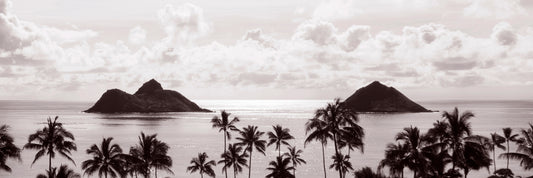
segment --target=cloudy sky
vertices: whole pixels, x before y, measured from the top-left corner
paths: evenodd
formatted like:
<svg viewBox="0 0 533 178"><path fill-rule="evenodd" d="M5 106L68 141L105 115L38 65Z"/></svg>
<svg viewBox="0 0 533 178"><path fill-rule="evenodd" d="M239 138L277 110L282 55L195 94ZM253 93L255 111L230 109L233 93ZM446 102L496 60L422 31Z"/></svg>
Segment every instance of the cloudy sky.
<svg viewBox="0 0 533 178"><path fill-rule="evenodd" d="M145 81L154 78L162 83L163 87L176 90L193 99L330 99L336 97L346 98L358 88L376 80L399 89L415 100L450 99L533 99L533 1L517 0L325 0L279 0L261 1L239 0L213 1L209 0L183 1L162 0L146 1L122 0L0 0L0 99L69 100L94 101L108 88L120 88L132 93Z"/></svg>

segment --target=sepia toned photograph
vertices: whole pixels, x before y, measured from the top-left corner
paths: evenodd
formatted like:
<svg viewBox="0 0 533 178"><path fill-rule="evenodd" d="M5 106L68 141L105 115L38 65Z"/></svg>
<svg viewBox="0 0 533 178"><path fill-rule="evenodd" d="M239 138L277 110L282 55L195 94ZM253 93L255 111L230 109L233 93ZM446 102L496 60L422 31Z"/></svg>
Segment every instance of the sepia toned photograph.
<svg viewBox="0 0 533 178"><path fill-rule="evenodd" d="M0 178L349 178L533 178L533 0L189 0L0 0Z"/></svg>

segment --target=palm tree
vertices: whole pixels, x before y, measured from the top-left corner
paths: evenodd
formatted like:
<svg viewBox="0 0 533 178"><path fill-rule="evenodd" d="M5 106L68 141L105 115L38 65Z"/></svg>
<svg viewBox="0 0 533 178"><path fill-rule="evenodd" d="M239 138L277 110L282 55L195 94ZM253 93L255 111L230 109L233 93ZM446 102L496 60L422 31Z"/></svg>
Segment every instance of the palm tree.
<svg viewBox="0 0 533 178"><path fill-rule="evenodd" d="M378 171L379 172L373 172L371 168L367 167L365 167L361 169L354 172L354 174L355 178L386 178L386 176L382 174Z"/></svg>
<svg viewBox="0 0 533 178"><path fill-rule="evenodd" d="M504 134L503 136L507 145L507 154L509 154L510 150L510 144L508 144L512 141L513 142L519 141L517 140L518 134L513 134L511 128L507 127L502 129ZM507 167L505 168L509 169L509 157L507 157Z"/></svg>
<svg viewBox="0 0 533 178"><path fill-rule="evenodd" d="M4 170L8 172L11 172L11 168L6 164L8 158L11 158L16 159L20 161L21 160L20 155L20 148L19 148L14 144L14 140L12 136L8 133L9 126L5 125L1 125L3 126L0 126L0 170Z"/></svg>
<svg viewBox="0 0 533 178"><path fill-rule="evenodd" d="M217 163L222 163L224 164L223 169L226 173L228 168L233 167L234 174L234 178L235 178L238 173L242 172L242 166L249 166L245 163L247 162L246 157L248 157L248 155L244 152L242 147L238 145L234 145L230 144L229 143L228 150L220 156L224 158Z"/></svg>
<svg viewBox="0 0 533 178"><path fill-rule="evenodd" d="M324 177L325 178L327 177L326 172L325 157L325 153L324 148L327 143L327 140L333 138L329 131L327 130L326 129L326 125L327 126L325 121L315 118L309 120L306 124L306 136L309 132L309 134L305 140L304 145L305 146L312 141L318 141L321 143L322 153L322 157Z"/></svg>
<svg viewBox="0 0 533 178"><path fill-rule="evenodd" d="M275 149L278 150L278 156L281 156L281 144L289 146L291 145L286 141L289 140L294 139L294 138L289 132L291 131L287 128L283 128L282 126L278 125L275 126L273 126L273 128L274 132L269 131L267 134L269 138L268 145L266 146L269 146L273 144L275 144Z"/></svg>
<svg viewBox="0 0 533 178"><path fill-rule="evenodd" d="M412 127L404 128L403 132L398 133L396 136L396 141L402 141L406 146L408 151L404 158L405 160L406 166L414 172L414 177L425 176L426 171L426 167L428 162L423 154L422 149L423 148L422 144L422 137L418 128L410 126ZM420 175L416 174L419 173Z"/></svg>
<svg viewBox="0 0 533 178"><path fill-rule="evenodd" d="M53 168L49 170L48 169L46 174L40 174L36 177L39 178L81 178L80 174L77 173L67 167L67 165L61 165L58 171L57 168Z"/></svg>
<svg viewBox="0 0 533 178"><path fill-rule="evenodd" d="M294 175L290 173L290 171L295 169L294 167L290 167L289 165L291 161L289 157L284 158L280 156L279 155L276 159L276 161L272 161L268 164L271 166L266 169L272 172L265 177L268 178L292 178L296 177Z"/></svg>
<svg viewBox="0 0 533 178"><path fill-rule="evenodd" d="M198 153L198 157L194 158L190 161L190 164L192 164L192 166L187 167L187 172L191 171L191 174L197 171L200 173L201 177L202 178L204 173L209 176L211 177L215 177L215 173L212 167L216 165L216 162L213 160L207 161L208 157L208 155L204 152L202 153Z"/></svg>
<svg viewBox="0 0 533 178"><path fill-rule="evenodd" d="M291 161L293 165L294 169L293 168L293 173L294 177L296 176L295 172L297 165L306 164L306 161L300 157L303 152L303 150L296 149L295 145L294 147L288 147L288 152L283 154L283 156L287 156Z"/></svg>
<svg viewBox="0 0 533 178"><path fill-rule="evenodd" d="M240 141L238 145L246 146L246 152L247 150L250 156L248 165L249 171L249 178L251 177L252 157L253 150L254 148L258 151L264 155L265 155L266 143L266 141L261 139L261 138L264 133L257 130L257 126L254 126L248 125L248 127L244 127L242 131L239 132L241 136L242 137L235 138Z"/></svg>
<svg viewBox="0 0 533 178"><path fill-rule="evenodd" d="M364 145L363 141L364 137L364 132L363 128L358 125L353 125L342 128L344 129L340 132L339 146L341 149L345 147L347 147L348 151L348 156L350 156L350 152L355 149L359 149L363 154L364 150Z"/></svg>
<svg viewBox="0 0 533 178"><path fill-rule="evenodd" d="M221 117L219 118L218 116L214 116L211 121L213 129L214 128L219 128L219 132L223 131L224 133L223 138L224 136L224 154L226 151L226 138L229 139L231 139L231 135L229 131L238 131L238 130L234 125L240 120L236 117L234 117L230 122L229 120L229 116L232 114L227 112L223 110L221 112ZM227 178L227 172L225 172L225 177Z"/></svg>
<svg viewBox="0 0 533 178"><path fill-rule="evenodd" d="M172 159L167 154L169 147L167 144L157 139L157 134L149 135L145 135L142 131L139 137L139 144L130 148L130 154L134 157L136 157L139 161L135 167L138 169L134 171L140 172L145 177L149 177L152 168L154 168L155 173L155 177L157 178L157 170L163 170L172 174L174 173L170 169L172 166Z"/></svg>
<svg viewBox="0 0 533 178"><path fill-rule="evenodd" d="M496 158L495 156L496 148L501 148L499 149L505 150L505 146L501 145L505 142L505 138L501 136L495 132L496 133L491 133L491 138L489 144L489 148L490 150L493 154L493 161L494 171L498 170L497 169L496 164Z"/></svg>
<svg viewBox="0 0 533 178"><path fill-rule="evenodd" d="M57 122L58 116L56 116L54 120L50 118L47 119L47 126L41 130L37 130L35 133L30 135L28 139L28 143L24 144L24 149L30 149L39 150L36 154L34 159L32 165L40 158L45 154L49 155L49 169L47 170L52 170L51 160L56 156L56 152L69 160L75 164L73 160L70 155L72 150L76 151L77 149L76 145L74 142L74 137L72 133L66 130L60 122Z"/></svg>
<svg viewBox="0 0 533 178"><path fill-rule="evenodd" d="M427 145L422 148L424 156L430 161L428 166L429 170L434 176L439 177L443 177L445 172L445 168L448 163L451 162L451 156L448 152L449 147L448 142L450 137L448 131L449 127L447 122L442 122L437 120L433 125L428 131L423 138L424 141Z"/></svg>
<svg viewBox="0 0 533 178"><path fill-rule="evenodd" d="M472 132L471 126L469 120L475 116L471 111L466 111L460 114L456 106L452 112L444 111L442 115L444 119L448 122L446 123L448 127L446 130L447 134L446 142L450 145L450 149L452 150L452 170L455 170L456 166L464 162L464 158L462 152L464 145L464 141L463 141L466 136L470 136Z"/></svg>
<svg viewBox="0 0 533 178"><path fill-rule="evenodd" d="M530 128L521 130L521 134L523 138L521 138L518 142L518 147L516 152L505 153L501 155L500 156L500 157L511 158L509 159L519 160L520 162L520 166L522 166L525 170L529 170L533 168L533 124L529 123Z"/></svg>
<svg viewBox="0 0 533 178"><path fill-rule="evenodd" d="M332 139L334 143L335 151L335 155L340 154L339 147L338 145L340 140L344 140L341 137L342 133L345 128L356 127L360 127L357 125L358 117L356 112L346 107L341 103L339 98L334 100L334 103L328 103L326 107L316 110L314 118L322 120L325 122L325 126L323 129L328 131L332 135ZM339 169L339 177L342 177L342 173Z"/></svg>
<svg viewBox="0 0 533 178"><path fill-rule="evenodd" d="M88 150L87 148L86 153L92 156L93 158L85 161L82 163L82 167L85 171L84 173L90 176L97 171L100 178L102 175L106 178L108 177L108 175L114 178L122 176L124 173L123 166L125 161L122 155L123 155L122 150L118 144L111 144L113 137L109 137L107 138L103 138L100 147L94 143Z"/></svg>
<svg viewBox="0 0 533 178"><path fill-rule="evenodd" d="M382 170L385 167L389 167L389 173L391 177L404 177L404 173L403 171L407 164L406 160L405 158L409 151L408 145L404 144L396 143L398 144L389 144L387 145L387 149L385 151L385 158L379 162L378 170Z"/></svg>
<svg viewBox="0 0 533 178"><path fill-rule="evenodd" d="M353 169L351 162L349 160L350 157L346 155L338 154L336 154L330 158L334 159L333 160L333 164L331 164L329 168L331 169L333 168L341 173L341 174L340 178L344 178L346 173L350 170L354 170Z"/></svg>
<svg viewBox="0 0 533 178"><path fill-rule="evenodd" d="M489 169L491 162L490 156L488 152L489 148L487 148L489 139L485 137L477 135L473 135L465 138L464 141L464 146L462 150L464 160L463 164L458 165L464 170L464 177L467 177L470 170L478 170L482 168L486 168Z"/></svg>

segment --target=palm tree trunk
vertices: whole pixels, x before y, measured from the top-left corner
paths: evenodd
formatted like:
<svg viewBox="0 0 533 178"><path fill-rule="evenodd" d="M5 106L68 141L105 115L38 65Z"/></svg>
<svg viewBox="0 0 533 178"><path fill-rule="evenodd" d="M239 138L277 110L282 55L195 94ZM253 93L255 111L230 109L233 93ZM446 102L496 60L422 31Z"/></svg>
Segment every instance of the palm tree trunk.
<svg viewBox="0 0 533 178"><path fill-rule="evenodd" d="M495 151L495 146L494 145L492 146L493 150L493 164L494 168L493 172L497 171L496 170L496 162L495 153L496 149Z"/></svg>
<svg viewBox="0 0 533 178"><path fill-rule="evenodd" d="M280 155L281 151L281 143L279 142L277 143L278 151L278 157L281 157L281 153Z"/></svg>
<svg viewBox="0 0 533 178"><path fill-rule="evenodd" d="M201 178L203 178L203 173L199 173L201 174Z"/></svg>
<svg viewBox="0 0 533 178"><path fill-rule="evenodd" d="M404 172L402 168L401 177L404 178Z"/></svg>
<svg viewBox="0 0 533 178"><path fill-rule="evenodd" d="M50 154L49 157L49 169L47 170L52 171L51 168L51 160L52 158Z"/></svg>
<svg viewBox="0 0 533 178"><path fill-rule="evenodd" d="M234 178L236 178L237 170L235 166L234 167Z"/></svg>
<svg viewBox="0 0 533 178"><path fill-rule="evenodd" d="M468 168L466 168L465 167L464 172L465 177L463 178L467 178L467 176L469 172Z"/></svg>
<svg viewBox="0 0 533 178"><path fill-rule="evenodd" d="M249 177L247 178L251 178L251 174L252 162L251 164L252 156L252 152L254 151L250 150L250 154L249 165Z"/></svg>
<svg viewBox="0 0 533 178"><path fill-rule="evenodd" d="M107 172L105 175L105 178L107 178Z"/></svg>
<svg viewBox="0 0 533 178"><path fill-rule="evenodd" d="M293 169L293 174L294 178L296 178L296 174L295 173L296 168L295 168L296 166L293 162L293 166L295 169Z"/></svg>
<svg viewBox="0 0 533 178"><path fill-rule="evenodd" d="M223 134L224 140L224 150L223 154L226 153L226 138L227 132L228 131L224 130L224 136ZM227 173L227 169L224 169L225 174L225 178L229 177L228 176Z"/></svg>
<svg viewBox="0 0 533 178"><path fill-rule="evenodd" d="M157 178L157 168L155 168L155 178Z"/></svg>
<svg viewBox="0 0 533 178"><path fill-rule="evenodd" d="M333 134L334 138L334 142L335 150L336 155L340 154L339 153L337 145L337 139L336 134ZM339 177L342 178L342 172L339 168Z"/></svg>
<svg viewBox="0 0 533 178"><path fill-rule="evenodd" d="M509 145L509 140L507 140L507 155L510 155L509 154L509 148L510 150ZM507 156L507 169L509 169L509 157Z"/></svg>
<svg viewBox="0 0 533 178"><path fill-rule="evenodd" d="M325 159L324 144L322 141L322 150L323 164L324 178L327 178L326 172Z"/></svg>
<svg viewBox="0 0 533 178"><path fill-rule="evenodd" d="M416 178L417 176L417 171L415 169L413 178Z"/></svg>

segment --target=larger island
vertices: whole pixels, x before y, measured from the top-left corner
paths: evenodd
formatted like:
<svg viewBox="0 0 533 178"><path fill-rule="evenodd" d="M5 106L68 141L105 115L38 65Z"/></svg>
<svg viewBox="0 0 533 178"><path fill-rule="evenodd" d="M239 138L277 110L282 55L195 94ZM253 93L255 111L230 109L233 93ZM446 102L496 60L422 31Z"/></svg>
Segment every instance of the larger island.
<svg viewBox="0 0 533 178"><path fill-rule="evenodd" d="M156 112L212 112L209 110L201 108L195 103L191 101L176 91L163 89L160 83L153 79L152 79L141 86L133 95L125 92L119 89L113 89L107 90L93 106L84 112L95 113L122 113L139 112L143 113Z"/></svg>

